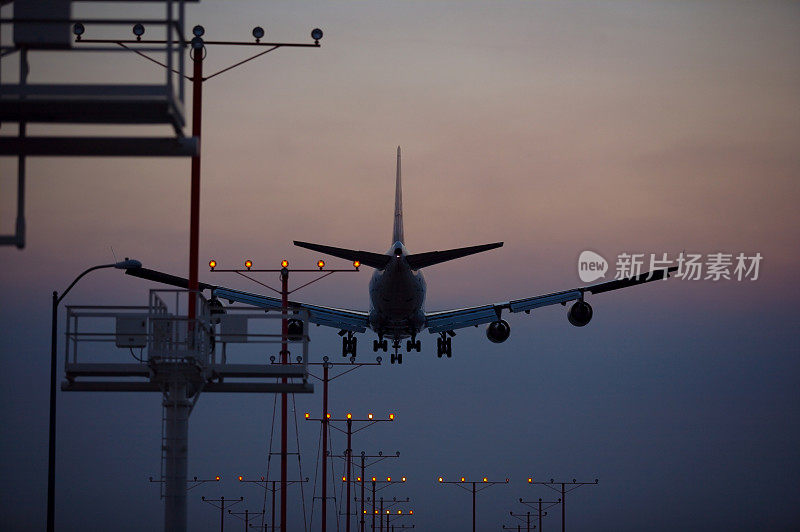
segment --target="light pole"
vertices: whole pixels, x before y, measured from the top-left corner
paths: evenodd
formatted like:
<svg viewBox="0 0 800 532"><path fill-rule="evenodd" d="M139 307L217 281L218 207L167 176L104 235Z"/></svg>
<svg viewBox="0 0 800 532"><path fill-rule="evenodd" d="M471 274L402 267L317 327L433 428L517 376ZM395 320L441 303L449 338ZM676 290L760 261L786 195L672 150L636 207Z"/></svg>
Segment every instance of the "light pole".
<svg viewBox="0 0 800 532"><path fill-rule="evenodd" d="M59 304L81 278L95 270L107 268L126 269L141 268L141 261L127 258L123 261L108 264L98 265L88 268L76 277L60 296L56 290L52 294L51 354L50 377L49 432L48 475L47 500L47 532L54 532L55 483L55 457L56 435L56 385L57 377L56 373L57 355L57 309Z"/></svg>
<svg viewBox="0 0 800 532"><path fill-rule="evenodd" d="M595 479L594 482L579 482L574 479L570 482L566 481L555 482L553 478L548 481L535 481L532 477L528 477L528 484L538 484L543 485L557 492L559 491L555 486L561 485L560 492L561 496L560 500L562 513L562 532L565 532L565 499L566 493L570 492L584 485L596 485L599 483L599 479ZM571 485L572 487L567 490L565 485Z"/></svg>
<svg viewBox="0 0 800 532"><path fill-rule="evenodd" d="M539 531L543 530L542 523L542 518L548 514L546 510L553 506L557 505L561 503L560 497L557 501L543 501L541 497L538 500L537 516L538 514L538 529ZM534 507L533 504L537 501L525 501L520 497L519 502L527 506ZM543 507L542 504L547 504L548 506Z"/></svg>
<svg viewBox="0 0 800 532"><path fill-rule="evenodd" d="M393 422L396 416L392 413L388 414L388 418L384 419L378 419L370 412L366 419L354 419L352 413L347 413L345 418L332 418L330 413L326 412L323 418L312 418L310 413L305 413L305 420L322 421L324 419L326 424L335 429L347 434L347 447L345 452L346 462L346 473L342 480L346 485L346 513L347 517L346 526L346 532L350 532L351 520L350 516L351 510L350 506L351 502L351 480L352 458L352 435L373 425L380 422ZM343 430L330 423L333 422L346 422L346 430ZM367 424L353 431L353 422Z"/></svg>
<svg viewBox="0 0 800 532"><path fill-rule="evenodd" d="M228 506L228 508L243 501L245 497L241 497L238 499L228 499L228 503L226 507L226 500L224 496L221 496L220 499L206 499L204 496L200 498L204 502L208 503L213 506L220 509L220 532L224 532L224 511ZM218 505L215 503L221 503Z"/></svg>
<svg viewBox="0 0 800 532"><path fill-rule="evenodd" d="M497 484L509 484L509 479L507 478L503 481L490 481L487 477L483 477L481 481L467 481L465 477L461 477L459 481L446 481L441 476L437 479L440 484L453 484L472 493L472 531L475 532L476 528L476 495L477 493ZM468 485L471 484L471 489L464 486ZM480 488L476 487L480 484Z"/></svg>

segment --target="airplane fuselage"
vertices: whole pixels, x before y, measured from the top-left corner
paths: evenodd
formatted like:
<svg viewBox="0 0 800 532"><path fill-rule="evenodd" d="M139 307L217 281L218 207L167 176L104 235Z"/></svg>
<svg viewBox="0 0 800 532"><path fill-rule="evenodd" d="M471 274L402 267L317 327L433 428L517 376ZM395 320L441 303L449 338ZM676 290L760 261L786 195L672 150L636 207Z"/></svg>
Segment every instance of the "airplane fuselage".
<svg viewBox="0 0 800 532"><path fill-rule="evenodd" d="M381 336L389 339L398 340L415 335L423 329L425 322L424 306L426 291L426 285L422 272L412 270L405 258L408 253L403 243L398 241L386 253L393 258L384 269L376 269L371 279L369 288L370 298L370 310L369 314L370 328Z"/></svg>

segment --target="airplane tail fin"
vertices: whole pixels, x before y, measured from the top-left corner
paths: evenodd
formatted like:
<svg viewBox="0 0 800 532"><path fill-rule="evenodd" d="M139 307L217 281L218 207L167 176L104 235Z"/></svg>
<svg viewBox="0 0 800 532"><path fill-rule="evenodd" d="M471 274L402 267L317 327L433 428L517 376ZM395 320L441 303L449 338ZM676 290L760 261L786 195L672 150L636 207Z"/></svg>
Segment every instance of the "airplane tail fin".
<svg viewBox="0 0 800 532"><path fill-rule="evenodd" d="M503 246L503 241L489 244L459 248L441 251L437 251L406 255L406 259L412 270L417 270L424 267L452 260L458 258L497 248Z"/></svg>
<svg viewBox="0 0 800 532"><path fill-rule="evenodd" d="M401 169L401 150L399 145L397 151L396 187L395 199L394 220L392 243L399 242L405 243L404 238L403 224L402 203Z"/></svg>
<svg viewBox="0 0 800 532"><path fill-rule="evenodd" d="M298 241L294 241L294 245L351 261L358 261L362 264L368 266L378 269L383 269L390 261L392 257L388 255L358 250L354 250L323 245Z"/></svg>

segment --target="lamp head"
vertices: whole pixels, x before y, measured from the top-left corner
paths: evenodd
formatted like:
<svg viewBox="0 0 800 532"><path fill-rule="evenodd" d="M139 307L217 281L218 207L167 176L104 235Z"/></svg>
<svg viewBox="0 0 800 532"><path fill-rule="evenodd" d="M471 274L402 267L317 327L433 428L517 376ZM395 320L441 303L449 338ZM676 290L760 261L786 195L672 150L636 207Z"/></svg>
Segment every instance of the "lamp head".
<svg viewBox="0 0 800 532"><path fill-rule="evenodd" d="M125 260L118 262L114 264L114 268L121 269L126 269L141 268L142 266L140 261L134 259L130 259L126 258Z"/></svg>

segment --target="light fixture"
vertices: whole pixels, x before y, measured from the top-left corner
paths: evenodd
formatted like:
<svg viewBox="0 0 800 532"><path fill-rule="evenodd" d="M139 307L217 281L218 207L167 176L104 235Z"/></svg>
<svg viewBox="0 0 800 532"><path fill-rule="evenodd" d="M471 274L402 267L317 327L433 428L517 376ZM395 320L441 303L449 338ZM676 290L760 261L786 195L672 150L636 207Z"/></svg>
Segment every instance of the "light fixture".
<svg viewBox="0 0 800 532"><path fill-rule="evenodd" d="M287 268L289 264L288 260L285 260L285 259L281 261L281 267L283 268Z"/></svg>
<svg viewBox="0 0 800 532"><path fill-rule="evenodd" d="M85 28L83 24L79 22L73 25L73 34L77 36L79 38L85 32Z"/></svg>
<svg viewBox="0 0 800 532"><path fill-rule="evenodd" d="M136 36L137 40L141 40L141 36L145 33L145 29L143 25L140 23L138 23L134 25L132 29L132 33Z"/></svg>
<svg viewBox="0 0 800 532"><path fill-rule="evenodd" d="M204 45L203 40L199 36L195 36L191 41L191 45L192 49L196 50L200 50L202 49Z"/></svg>
<svg viewBox="0 0 800 532"><path fill-rule="evenodd" d="M253 264L251 260L246 260L244 263L245 267L249 270L251 269L252 265Z"/></svg>
<svg viewBox="0 0 800 532"><path fill-rule="evenodd" d="M213 260L208 261L210 262L208 263L211 270L214 270L217 264L215 260L211 259Z"/></svg>
<svg viewBox="0 0 800 532"><path fill-rule="evenodd" d="M319 41L323 36L323 32L320 28L316 28L312 30L311 35L312 39L314 39L316 45Z"/></svg>
<svg viewBox="0 0 800 532"><path fill-rule="evenodd" d="M318 260L317 265L320 270L321 270L324 268L325 264L324 260Z"/></svg>
<svg viewBox="0 0 800 532"><path fill-rule="evenodd" d="M203 26L199 25L195 25L192 31L194 35L198 37L202 37L203 36L205 31Z"/></svg>
<svg viewBox="0 0 800 532"><path fill-rule="evenodd" d="M252 29L252 34L256 40L256 42L259 42L261 38L263 38L265 34L265 30L261 26L257 26Z"/></svg>

